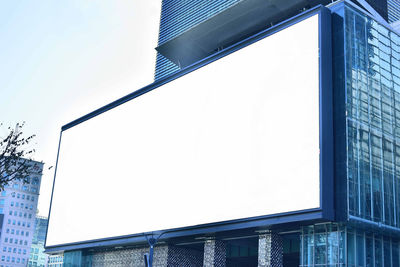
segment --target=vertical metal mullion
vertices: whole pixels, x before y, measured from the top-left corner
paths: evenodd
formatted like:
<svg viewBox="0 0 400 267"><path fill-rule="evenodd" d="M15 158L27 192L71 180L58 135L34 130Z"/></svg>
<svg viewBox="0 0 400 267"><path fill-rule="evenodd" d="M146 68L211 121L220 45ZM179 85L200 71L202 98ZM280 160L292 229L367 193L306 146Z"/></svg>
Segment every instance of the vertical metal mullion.
<svg viewBox="0 0 400 267"><path fill-rule="evenodd" d="M313 224L312 228L313 226L313 230L312 234L313 238L312 255L313 255L312 260L312 266L315 267L315 248L316 244L315 239L315 228Z"/></svg>
<svg viewBox="0 0 400 267"><path fill-rule="evenodd" d="M341 233L341 229L339 228L339 224L337 230L338 245L337 249L339 250L337 251L339 258L338 256L339 264L337 265L342 266L344 266L344 261L341 265L340 260L340 249L343 245L344 248L344 244L341 244L340 241Z"/></svg>
<svg viewBox="0 0 400 267"><path fill-rule="evenodd" d="M380 128L381 134L381 155L381 160L380 158L381 166L381 186L382 210L381 214L382 218L382 222L387 224L386 222L385 201L385 194L384 167L384 163L383 138L384 140L383 131L383 117L382 100L382 96L383 92L381 89L380 94L380 103L381 121L380 125L381 129ZM379 75L380 79L379 80L381 86L382 84L382 79L381 68L379 65L379 71L380 69ZM378 49L379 53L379 62L381 62L381 51L382 50ZM378 36L381 34L378 31ZM378 37L378 42L379 43L380 42ZM376 132L379 133L379 131Z"/></svg>
<svg viewBox="0 0 400 267"><path fill-rule="evenodd" d="M325 252L326 257L325 264L326 266L328 263L328 229L327 224L324 225L325 231L325 239L326 239L325 243L326 247Z"/></svg>
<svg viewBox="0 0 400 267"><path fill-rule="evenodd" d="M372 252L373 259L372 259L374 267L376 267L375 264L376 266L375 251L375 235L376 234L372 233L372 250L373 254Z"/></svg>
<svg viewBox="0 0 400 267"><path fill-rule="evenodd" d="M389 239L390 245L390 262L391 260L390 266L393 267L394 267L393 264L393 256L392 252L393 254L392 242L392 238Z"/></svg>
<svg viewBox="0 0 400 267"><path fill-rule="evenodd" d="M395 181L396 183L395 174L396 170L395 169L395 133L394 129L395 121L395 98L393 82L394 83L393 77L393 73L391 71L392 81L391 95L391 102L392 106L390 110L391 114L391 122L392 136L391 136L393 140L392 143L392 154L391 152L392 160L392 173L393 203L393 225L398 227L397 222L397 211L396 200L397 202L396 194L396 190ZM390 39L390 43L391 55L392 53L392 36ZM392 56L390 59L391 70L393 65L392 60Z"/></svg>
<svg viewBox="0 0 400 267"><path fill-rule="evenodd" d="M300 239L300 262L299 266L302 267L303 265L304 259L303 261L304 257L304 248L303 250L304 246L303 244L304 240L304 232L302 227L302 229Z"/></svg>
<svg viewBox="0 0 400 267"><path fill-rule="evenodd" d="M384 249L384 239L382 234L380 238L381 240L381 246L380 250L381 248L381 253L382 267L386 266L385 265Z"/></svg>
<svg viewBox="0 0 400 267"><path fill-rule="evenodd" d="M368 266L367 265L367 252L366 245L367 247L366 241L367 235L366 237L366 233L367 232L363 231L363 236L364 252L364 267Z"/></svg>
<svg viewBox="0 0 400 267"><path fill-rule="evenodd" d="M348 252L347 247L347 239L348 241L347 234L347 226L345 226L344 231L344 244L345 242L344 246L345 244L344 249L344 263L346 267L348 266L348 263L347 259L348 255L347 250Z"/></svg>
<svg viewBox="0 0 400 267"><path fill-rule="evenodd" d="M369 164L370 176L369 174L370 182L370 196L371 216L371 220L374 221L374 202L373 188L372 167L372 159L371 138L371 105L370 96L371 98L370 91L371 90L370 83L370 78L367 74L367 90L368 100L367 98L368 104L368 146L369 160ZM368 71L370 67L370 62L369 59L366 63L367 65ZM369 58L368 48L367 50L367 55Z"/></svg>
<svg viewBox="0 0 400 267"><path fill-rule="evenodd" d="M359 55L359 47L356 40L356 22L355 15L353 15L353 39L354 47L356 47L357 48L355 52L356 53L355 58L355 62L357 71L356 76L357 74L356 86L358 100L357 98L357 120L360 121L360 115L361 95L359 87L359 61L358 63ZM361 213L361 197L360 176L360 168L359 170L360 162L359 151L358 152L358 157L357 161L358 167L358 171L357 175L358 175L357 179L358 185L357 187L358 191L357 200L358 198L358 213L362 218ZM359 132L360 128L360 126L358 122L357 124L357 132ZM359 140L357 140L358 148L359 149ZM355 88L352 85L353 89Z"/></svg>

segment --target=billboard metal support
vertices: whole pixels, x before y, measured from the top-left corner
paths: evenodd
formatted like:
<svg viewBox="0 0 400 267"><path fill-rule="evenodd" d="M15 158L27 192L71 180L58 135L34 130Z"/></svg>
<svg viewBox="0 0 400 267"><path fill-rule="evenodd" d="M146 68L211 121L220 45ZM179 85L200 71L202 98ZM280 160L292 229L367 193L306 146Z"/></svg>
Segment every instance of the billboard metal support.
<svg viewBox="0 0 400 267"><path fill-rule="evenodd" d="M154 247L157 242L162 235L167 232L164 232L159 235L159 236L155 238L153 237L153 233L150 235L152 235L151 239L150 237L149 239L147 234L144 234L149 245L150 246L149 253L145 253L144 256L145 266L148 267L153 267L153 263Z"/></svg>

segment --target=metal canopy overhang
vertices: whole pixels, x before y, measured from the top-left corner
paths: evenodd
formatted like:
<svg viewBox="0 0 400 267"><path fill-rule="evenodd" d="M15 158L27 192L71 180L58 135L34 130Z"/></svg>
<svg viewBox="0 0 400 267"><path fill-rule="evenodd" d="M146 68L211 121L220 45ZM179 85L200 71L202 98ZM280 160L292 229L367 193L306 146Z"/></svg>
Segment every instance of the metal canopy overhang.
<svg viewBox="0 0 400 267"><path fill-rule="evenodd" d="M328 0L243 0L230 8L216 15L157 47L156 50L181 68L187 67L201 59L206 57L221 49L258 32L314 6L331 2Z"/></svg>

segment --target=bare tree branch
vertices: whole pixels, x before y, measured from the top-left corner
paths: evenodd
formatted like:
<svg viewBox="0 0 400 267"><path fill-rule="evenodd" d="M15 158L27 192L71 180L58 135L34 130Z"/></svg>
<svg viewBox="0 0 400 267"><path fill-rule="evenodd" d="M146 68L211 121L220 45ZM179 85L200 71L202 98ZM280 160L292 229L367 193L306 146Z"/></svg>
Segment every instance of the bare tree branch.
<svg viewBox="0 0 400 267"><path fill-rule="evenodd" d="M35 135L31 135L27 137L23 137L23 129L25 122L21 123L17 123L14 129L10 127L7 128L8 134L4 137L0 136L0 191L4 190L4 187L13 181L21 181L28 184L30 175L41 175L41 169L38 165L43 163L34 161L32 157L35 150L29 147ZM4 125L0 122L0 128Z"/></svg>

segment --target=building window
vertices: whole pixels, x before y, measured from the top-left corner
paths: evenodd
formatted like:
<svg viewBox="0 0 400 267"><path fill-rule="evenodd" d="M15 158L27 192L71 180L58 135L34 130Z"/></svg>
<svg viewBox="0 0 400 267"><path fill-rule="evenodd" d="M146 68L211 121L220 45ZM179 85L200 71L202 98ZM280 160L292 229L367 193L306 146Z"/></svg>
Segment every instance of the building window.
<svg viewBox="0 0 400 267"><path fill-rule="evenodd" d="M7 244L8 240L8 238L7 236L4 240L4 242L6 242Z"/></svg>
<svg viewBox="0 0 400 267"><path fill-rule="evenodd" d="M35 199L35 197L33 195L31 198L32 203Z"/></svg>
<svg viewBox="0 0 400 267"><path fill-rule="evenodd" d="M4 205L5 201L4 199L0 199L0 205Z"/></svg>
<svg viewBox="0 0 400 267"><path fill-rule="evenodd" d="M26 185L22 187L23 192L24 191L28 191L28 185L27 187Z"/></svg>
<svg viewBox="0 0 400 267"><path fill-rule="evenodd" d="M28 236L29 236L29 232L26 232L25 235Z"/></svg>
<svg viewBox="0 0 400 267"><path fill-rule="evenodd" d="M25 199L25 194L23 194L22 197L22 199Z"/></svg>
<svg viewBox="0 0 400 267"><path fill-rule="evenodd" d="M16 231L16 235L19 235L19 232L21 231L17 230Z"/></svg>
<svg viewBox="0 0 400 267"><path fill-rule="evenodd" d="M1 194L1 196L6 196L6 191L2 191Z"/></svg>
<svg viewBox="0 0 400 267"><path fill-rule="evenodd" d="M21 224L21 222L19 220L17 224L18 224L19 227Z"/></svg>
<svg viewBox="0 0 400 267"><path fill-rule="evenodd" d="M17 249L15 248L13 248L13 253L16 253Z"/></svg>
<svg viewBox="0 0 400 267"><path fill-rule="evenodd" d="M12 215L12 211L10 209L9 214L10 215Z"/></svg>
<svg viewBox="0 0 400 267"><path fill-rule="evenodd" d="M6 252L7 248L8 247L3 247L3 252Z"/></svg>
<svg viewBox="0 0 400 267"><path fill-rule="evenodd" d="M32 218L32 214L28 214L30 215L27 217Z"/></svg>
<svg viewBox="0 0 400 267"><path fill-rule="evenodd" d="M17 194L17 198L20 198L20 194L18 192Z"/></svg>
<svg viewBox="0 0 400 267"><path fill-rule="evenodd" d="M15 205L17 207L19 207L19 202L16 202Z"/></svg>
<svg viewBox="0 0 400 267"><path fill-rule="evenodd" d="M16 182L13 186L14 189L19 189L19 186Z"/></svg>
<svg viewBox="0 0 400 267"><path fill-rule="evenodd" d="M14 216L17 216L17 211L14 211Z"/></svg>
<svg viewBox="0 0 400 267"><path fill-rule="evenodd" d="M24 244L26 247L27 245L27 241L25 239ZM24 249L24 253L25 255L25 251Z"/></svg>
<svg viewBox="0 0 400 267"><path fill-rule="evenodd" d="M23 208L24 206L23 202L22 204L21 202L20 207Z"/></svg>
<svg viewBox="0 0 400 267"><path fill-rule="evenodd" d="M11 234L14 234L14 229L11 229Z"/></svg>
<svg viewBox="0 0 400 267"><path fill-rule="evenodd" d="M38 177L34 177L33 179L32 177L32 184L34 185L38 185L39 183L39 178Z"/></svg>
<svg viewBox="0 0 400 267"><path fill-rule="evenodd" d="M3 261L5 261L5 256L2 256L1 259Z"/></svg>
<svg viewBox="0 0 400 267"><path fill-rule="evenodd" d="M33 205L31 203L30 208L30 210L33 210Z"/></svg>
<svg viewBox="0 0 400 267"><path fill-rule="evenodd" d="M14 206L14 202L12 200L11 205L12 206Z"/></svg>
<svg viewBox="0 0 400 267"><path fill-rule="evenodd" d="M11 195L13 197L15 197L15 192L12 192Z"/></svg>

